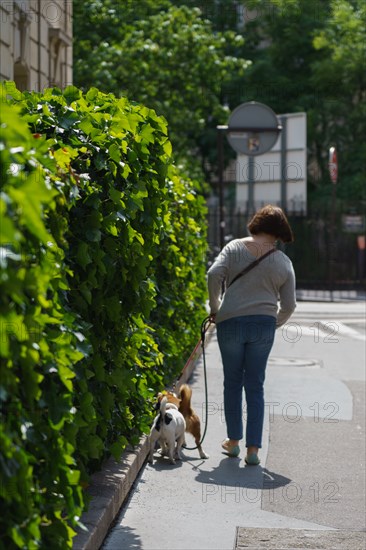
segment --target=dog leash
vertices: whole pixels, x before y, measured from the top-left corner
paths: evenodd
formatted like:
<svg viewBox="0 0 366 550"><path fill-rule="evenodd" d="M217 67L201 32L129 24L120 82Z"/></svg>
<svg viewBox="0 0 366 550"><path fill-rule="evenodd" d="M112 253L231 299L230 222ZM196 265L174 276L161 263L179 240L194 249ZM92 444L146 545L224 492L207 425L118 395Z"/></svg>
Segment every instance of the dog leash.
<svg viewBox="0 0 366 550"><path fill-rule="evenodd" d="M203 434L200 440L199 445L201 445L204 440L206 434L208 421L208 397L207 374L206 359L205 348L205 344L206 334L210 326L214 322L211 320L211 316L207 316L202 322L200 331L201 335L200 339L190 357L191 358L201 344L202 350L203 365L204 375L205 399L205 425L204 429ZM184 446L183 448L187 450L195 450L199 446L189 447ZM181 373L179 377L180 379L186 367L189 363L190 359L189 359Z"/></svg>

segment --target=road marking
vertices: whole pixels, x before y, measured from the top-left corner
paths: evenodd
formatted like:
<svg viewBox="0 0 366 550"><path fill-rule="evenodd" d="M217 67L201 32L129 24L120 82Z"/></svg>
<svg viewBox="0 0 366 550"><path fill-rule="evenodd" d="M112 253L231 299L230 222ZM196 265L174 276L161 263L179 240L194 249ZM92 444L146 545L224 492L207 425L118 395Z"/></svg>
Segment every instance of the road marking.
<svg viewBox="0 0 366 550"><path fill-rule="evenodd" d="M287 322L281 329L285 340L293 343L297 341L302 337L312 337L315 342L321 341L327 343L337 343L340 338L349 338L362 341L366 341L366 334L346 324L339 320L314 320L314 322L310 322L309 320L298 319Z"/></svg>
<svg viewBox="0 0 366 550"><path fill-rule="evenodd" d="M340 321L334 321L333 323L338 326L339 335L342 336L350 337L350 338L359 340L364 341L366 340L366 336L365 333L362 333L355 329L347 325ZM320 325L324 327L329 325L329 322L324 321L320 321Z"/></svg>

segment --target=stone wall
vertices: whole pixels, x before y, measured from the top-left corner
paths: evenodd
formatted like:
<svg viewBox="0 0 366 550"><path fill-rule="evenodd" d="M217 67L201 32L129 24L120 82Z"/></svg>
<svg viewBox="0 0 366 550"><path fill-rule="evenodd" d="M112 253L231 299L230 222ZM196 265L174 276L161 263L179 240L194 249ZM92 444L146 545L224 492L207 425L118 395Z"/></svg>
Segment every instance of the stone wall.
<svg viewBox="0 0 366 550"><path fill-rule="evenodd" d="M72 0L0 0L0 80L14 80L20 90L30 90L41 91L45 88L56 86L63 88L72 83Z"/></svg>

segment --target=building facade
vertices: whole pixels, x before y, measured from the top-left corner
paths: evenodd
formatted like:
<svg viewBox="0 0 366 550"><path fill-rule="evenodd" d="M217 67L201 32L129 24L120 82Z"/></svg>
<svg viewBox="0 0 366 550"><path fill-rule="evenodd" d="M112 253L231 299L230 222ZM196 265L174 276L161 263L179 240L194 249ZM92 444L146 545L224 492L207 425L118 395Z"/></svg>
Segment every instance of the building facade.
<svg viewBox="0 0 366 550"><path fill-rule="evenodd" d="M45 88L56 86L62 88L72 84L72 0L0 0L0 80L13 80L21 91L28 90L41 91Z"/></svg>

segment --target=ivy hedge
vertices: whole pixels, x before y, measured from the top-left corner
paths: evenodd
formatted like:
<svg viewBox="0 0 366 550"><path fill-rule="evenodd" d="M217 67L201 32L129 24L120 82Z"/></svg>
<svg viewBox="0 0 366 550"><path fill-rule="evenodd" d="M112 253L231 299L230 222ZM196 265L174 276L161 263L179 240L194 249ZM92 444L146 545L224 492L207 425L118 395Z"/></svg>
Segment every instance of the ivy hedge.
<svg viewBox="0 0 366 550"><path fill-rule="evenodd" d="M0 519L0 548L69 548L84 505L83 491L89 476L111 454L118 458L128 444L135 444L141 434L149 430L154 394L179 373L198 337L200 323L205 313L206 207L195 183L179 174L172 161L166 121L149 108L92 88L85 95L75 87L47 89L43 93L19 92L12 83L6 83L1 95L0 266L0 354L1 358L0 493L2 512Z"/></svg>

